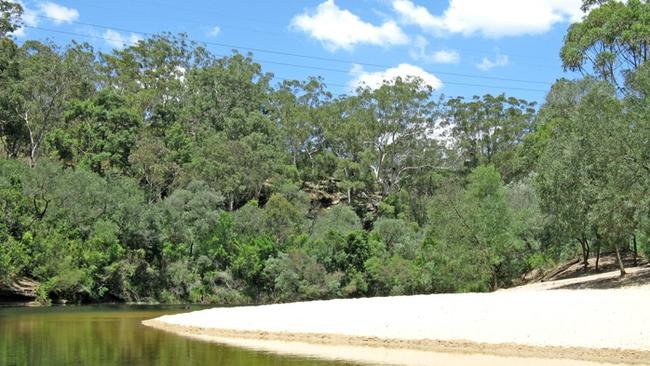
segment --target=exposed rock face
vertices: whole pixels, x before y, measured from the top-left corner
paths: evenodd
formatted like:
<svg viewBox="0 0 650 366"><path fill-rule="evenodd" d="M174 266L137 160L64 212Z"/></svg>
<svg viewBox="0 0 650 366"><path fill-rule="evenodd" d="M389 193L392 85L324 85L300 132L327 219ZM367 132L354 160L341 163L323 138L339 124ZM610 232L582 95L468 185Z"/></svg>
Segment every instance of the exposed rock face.
<svg viewBox="0 0 650 366"><path fill-rule="evenodd" d="M0 281L0 302L27 302L35 300L37 296L36 293L39 283L28 278L17 278L10 282Z"/></svg>
<svg viewBox="0 0 650 366"><path fill-rule="evenodd" d="M345 196L341 193L340 193L335 180L329 179L318 183L304 182L302 189L309 195L313 205L325 208L338 204Z"/></svg>

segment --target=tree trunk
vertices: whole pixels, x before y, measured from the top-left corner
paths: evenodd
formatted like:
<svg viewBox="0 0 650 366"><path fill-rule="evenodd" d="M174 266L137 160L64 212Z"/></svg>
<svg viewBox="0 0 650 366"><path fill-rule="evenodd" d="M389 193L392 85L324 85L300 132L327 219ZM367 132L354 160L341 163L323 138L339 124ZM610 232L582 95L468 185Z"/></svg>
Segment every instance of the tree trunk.
<svg viewBox="0 0 650 366"><path fill-rule="evenodd" d="M583 237L584 238L580 238L576 239L578 240L580 244L582 249L583 265L584 269L587 269L588 265L588 261L590 252L589 247L588 241Z"/></svg>
<svg viewBox="0 0 650 366"><path fill-rule="evenodd" d="M620 272L621 277L625 276L626 274L625 268L621 258L618 241L615 241L614 244L617 260L619 266Z"/></svg>
<svg viewBox="0 0 650 366"><path fill-rule="evenodd" d="M635 267L638 266L638 251L636 235L634 233L633 236L633 249L634 261L634 265Z"/></svg>
<svg viewBox="0 0 650 366"><path fill-rule="evenodd" d="M596 257L595 270L598 271L599 269L599 263L601 251L602 244L601 240L601 236L599 234L597 230L596 231L596 240L594 243L596 251Z"/></svg>

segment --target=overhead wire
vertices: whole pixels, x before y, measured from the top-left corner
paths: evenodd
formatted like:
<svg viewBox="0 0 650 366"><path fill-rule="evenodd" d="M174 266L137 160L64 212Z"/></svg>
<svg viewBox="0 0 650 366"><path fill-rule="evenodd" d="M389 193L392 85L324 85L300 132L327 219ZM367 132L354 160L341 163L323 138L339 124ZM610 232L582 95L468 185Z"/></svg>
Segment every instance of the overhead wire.
<svg viewBox="0 0 650 366"><path fill-rule="evenodd" d="M209 9L205 9L202 11L219 16L227 17L227 20L235 19L251 23L269 24L279 26L287 26L283 23L270 21L267 19L255 19L217 10ZM188 14L195 14L196 9L176 6L172 8L166 5L166 9L171 9L177 12L182 12ZM508 57L519 59L527 59L532 60L537 58L528 55L524 55L508 52ZM270 32L264 30L241 27L233 27L231 28L260 33L264 33L268 35ZM459 51L481 56L482 57L486 55L482 52L478 52L467 48L461 48ZM111 8L86 4L83 5L102 9L115 11L115 8ZM548 65L538 65L525 63L526 66L541 68L550 68ZM146 1L136 0L131 0L131 2L139 3L145 5L152 5ZM150 13L138 8L140 14L148 14ZM274 33L272 34L279 35L278 33ZM129 11L133 11L131 8Z"/></svg>
<svg viewBox="0 0 650 366"><path fill-rule="evenodd" d="M47 32L63 34L79 37L94 39L98 39L113 42L123 42L123 39L117 39L101 36L68 31L34 26L24 25L24 27ZM443 84L451 85L477 87L490 88L495 88L534 92L547 92L547 90L497 85L490 85L467 83L457 82L445 80L441 80ZM269 64L273 64L291 67L341 73L350 74L349 70L326 68L317 66L296 64L267 60L256 59L257 62ZM108 29L116 31L130 32L132 33L151 36L157 34L146 32L141 32L109 27L105 26L100 26L104 29ZM488 77L481 77L487 79L493 79L503 81L515 81L515 79L496 78ZM234 50L247 49L243 47L232 46ZM214 56L225 57L228 55L218 54ZM202 42L208 44L213 44L213 42ZM464 77L471 77L468 74Z"/></svg>
<svg viewBox="0 0 650 366"><path fill-rule="evenodd" d="M294 57L322 61L364 66L369 67L386 69L394 66L384 64L363 62L363 61L348 60L336 58L310 55L292 52L282 51L263 48L251 47L234 44L211 41L202 41L202 43L219 47L263 53ZM545 81L528 80L522 79L497 77L464 73L450 72L439 70L427 69L426 71L434 74L460 77L512 82L533 84L546 85L551 85L552 83ZM156 33L103 25L94 23L71 21L70 23L96 28L121 32L126 32L148 36L154 36ZM41 15L37 15L37 17L52 19L54 18ZM324 68L322 71L331 71Z"/></svg>

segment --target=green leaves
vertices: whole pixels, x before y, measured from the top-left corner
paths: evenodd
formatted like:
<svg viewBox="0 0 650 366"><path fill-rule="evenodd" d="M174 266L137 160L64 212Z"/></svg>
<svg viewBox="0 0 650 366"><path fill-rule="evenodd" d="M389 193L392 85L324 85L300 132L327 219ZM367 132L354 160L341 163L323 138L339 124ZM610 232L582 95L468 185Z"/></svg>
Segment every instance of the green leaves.
<svg viewBox="0 0 650 366"><path fill-rule="evenodd" d="M4 41L4 38L19 29L22 25L21 17L23 12L23 8L20 3L4 0L0 0L0 42Z"/></svg>
<svg viewBox="0 0 650 366"><path fill-rule="evenodd" d="M582 21L571 25L560 53L565 69L590 73L619 87L624 88L629 73L635 71L648 59L648 41L650 37L650 4L641 0L631 0L626 2L616 1L597 1L600 5L591 9ZM596 1L586 1L584 7L588 7Z"/></svg>
<svg viewBox="0 0 650 366"><path fill-rule="evenodd" d="M453 186L440 192L435 199L431 208L430 220L431 224L427 240L431 246L431 252L422 259L430 263L430 268L434 268L433 286L445 291L472 291L494 289L507 284L525 269L522 263L523 244L517 236L517 229L500 175L493 166L483 166L475 169L468 178L468 184L463 190ZM444 273L455 273L453 278Z"/></svg>
<svg viewBox="0 0 650 366"><path fill-rule="evenodd" d="M466 101L462 98L452 98L446 104L447 111L443 116L443 127L448 128L449 134L446 138L454 140L463 165L468 172L478 166L491 164L495 165L504 178L508 182L520 175L521 164L518 160L518 149L524 137L533 128L535 113L535 103L531 103L524 100L506 96L502 94L495 97L489 94L482 97L475 96L471 101Z"/></svg>

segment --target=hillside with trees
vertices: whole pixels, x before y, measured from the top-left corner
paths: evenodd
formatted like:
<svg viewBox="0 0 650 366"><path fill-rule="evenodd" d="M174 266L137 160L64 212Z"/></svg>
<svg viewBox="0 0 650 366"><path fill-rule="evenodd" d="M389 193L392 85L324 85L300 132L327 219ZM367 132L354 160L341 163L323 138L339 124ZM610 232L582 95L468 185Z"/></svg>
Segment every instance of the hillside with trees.
<svg viewBox="0 0 650 366"><path fill-rule="evenodd" d="M40 301L249 303L444 292L490 291L520 283L524 274L580 256L587 268L589 258L614 252L624 273L622 257L650 255L650 64L646 64L650 37L650 5L644 1L585 1L586 18L570 27L560 53L565 67L585 75L577 80L557 79L541 105L506 94L461 98L435 97L432 89L417 79L399 79L375 89L362 88L352 95L333 95L321 78L276 82L248 53L217 57L184 35L160 34L105 54L82 42L63 46L35 41L17 42L11 35L21 25L21 5L0 1L0 282L26 277L38 283L37 294Z"/></svg>

